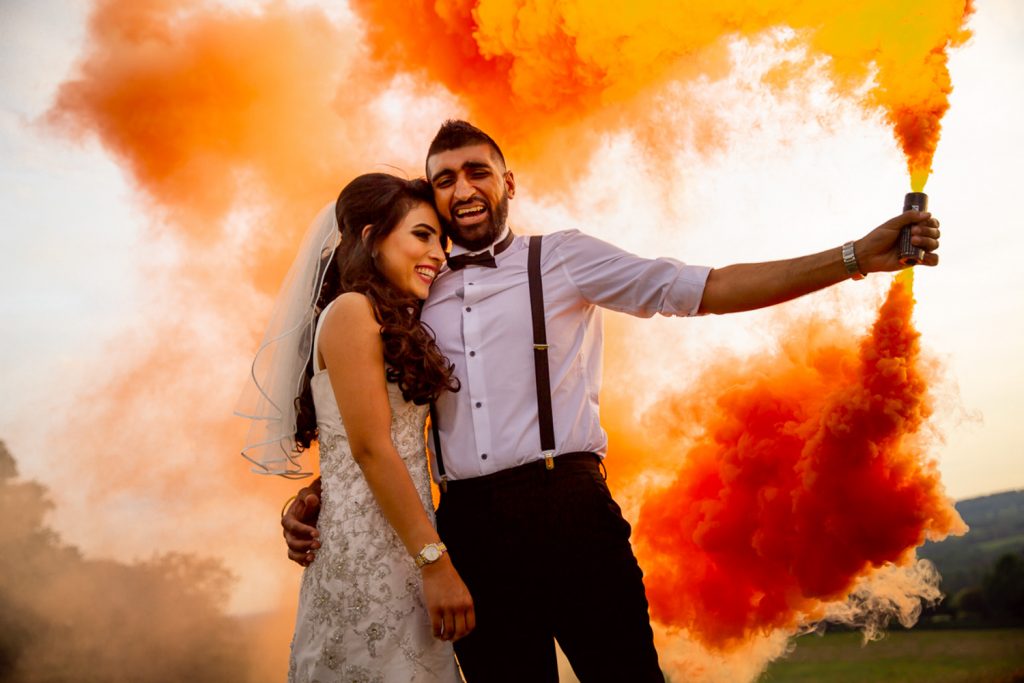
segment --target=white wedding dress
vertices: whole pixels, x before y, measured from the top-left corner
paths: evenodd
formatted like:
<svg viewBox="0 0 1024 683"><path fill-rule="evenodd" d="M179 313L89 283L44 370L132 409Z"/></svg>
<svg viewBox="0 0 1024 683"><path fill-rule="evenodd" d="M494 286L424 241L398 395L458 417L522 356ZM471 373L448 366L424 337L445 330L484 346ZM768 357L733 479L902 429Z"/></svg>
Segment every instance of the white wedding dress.
<svg viewBox="0 0 1024 683"><path fill-rule="evenodd" d="M322 546L303 575L289 669L289 683L407 683L425 681L461 682L451 644L434 639L422 596L422 578L406 549L382 513L353 457L326 370L318 370L310 381L318 419L322 497L318 526ZM408 468L425 511L434 520L424 440L424 422L428 408L404 401L397 384L386 384L392 413L391 435L397 450ZM318 366L318 326L312 354Z"/></svg>

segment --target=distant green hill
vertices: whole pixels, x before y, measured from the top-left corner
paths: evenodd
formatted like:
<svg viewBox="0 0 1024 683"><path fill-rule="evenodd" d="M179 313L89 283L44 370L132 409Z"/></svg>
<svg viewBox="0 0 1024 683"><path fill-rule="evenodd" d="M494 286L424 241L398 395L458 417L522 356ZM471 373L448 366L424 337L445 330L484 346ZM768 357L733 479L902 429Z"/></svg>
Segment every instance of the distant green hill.
<svg viewBox="0 0 1024 683"><path fill-rule="evenodd" d="M950 598L963 588L981 583L983 577L992 567L996 559L1004 554L1024 552L1024 489L958 501L954 506L971 529L965 536L948 539L939 543L926 543L918 552L919 556L926 558L935 563L942 577L941 589Z"/></svg>

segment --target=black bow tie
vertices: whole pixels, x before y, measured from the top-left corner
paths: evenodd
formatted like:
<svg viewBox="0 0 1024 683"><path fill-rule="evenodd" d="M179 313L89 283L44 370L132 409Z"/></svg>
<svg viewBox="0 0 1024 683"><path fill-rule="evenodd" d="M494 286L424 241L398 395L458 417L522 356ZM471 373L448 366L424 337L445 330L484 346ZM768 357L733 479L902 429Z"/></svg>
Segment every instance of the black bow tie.
<svg viewBox="0 0 1024 683"><path fill-rule="evenodd" d="M486 251L475 254L466 253L447 257L447 264L450 270L457 271L469 266L476 266L492 268L497 268L495 256L505 250L512 243L513 235L510 230L506 237L499 243L493 246L493 255L490 251Z"/></svg>
<svg viewBox="0 0 1024 683"><path fill-rule="evenodd" d="M447 258L447 265L452 271L457 271L468 266L476 266L492 268L498 267L494 256L490 251L486 251L476 254L472 254L466 253Z"/></svg>

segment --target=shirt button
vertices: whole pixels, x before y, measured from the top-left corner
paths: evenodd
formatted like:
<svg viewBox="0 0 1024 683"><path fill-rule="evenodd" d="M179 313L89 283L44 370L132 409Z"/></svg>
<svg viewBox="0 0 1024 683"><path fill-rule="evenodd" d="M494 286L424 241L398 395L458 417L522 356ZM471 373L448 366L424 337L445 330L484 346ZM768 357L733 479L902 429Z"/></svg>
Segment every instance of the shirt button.
<svg viewBox="0 0 1024 683"><path fill-rule="evenodd" d="M486 453L485 453L481 455L481 459L484 460L486 460L488 456L487 455Z"/></svg>
<svg viewBox="0 0 1024 683"><path fill-rule="evenodd" d="M476 355L475 351L470 351L469 354L472 358L473 357Z"/></svg>
<svg viewBox="0 0 1024 683"><path fill-rule="evenodd" d="M482 403L480 402L476 402L475 405L478 408L482 407Z"/></svg>
<svg viewBox="0 0 1024 683"><path fill-rule="evenodd" d="M471 312L472 308L470 307L466 307L465 310L467 312Z"/></svg>

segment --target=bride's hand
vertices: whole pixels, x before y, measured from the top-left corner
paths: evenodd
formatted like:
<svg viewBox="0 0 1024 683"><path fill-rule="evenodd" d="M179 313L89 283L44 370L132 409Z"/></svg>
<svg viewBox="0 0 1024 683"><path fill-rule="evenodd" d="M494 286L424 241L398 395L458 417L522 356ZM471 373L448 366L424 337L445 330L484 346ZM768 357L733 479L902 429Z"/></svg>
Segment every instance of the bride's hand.
<svg viewBox="0 0 1024 683"><path fill-rule="evenodd" d="M469 634L475 627L475 612L472 598L446 553L437 561L422 568L424 597L427 609L431 619L433 635L440 640L455 641Z"/></svg>

